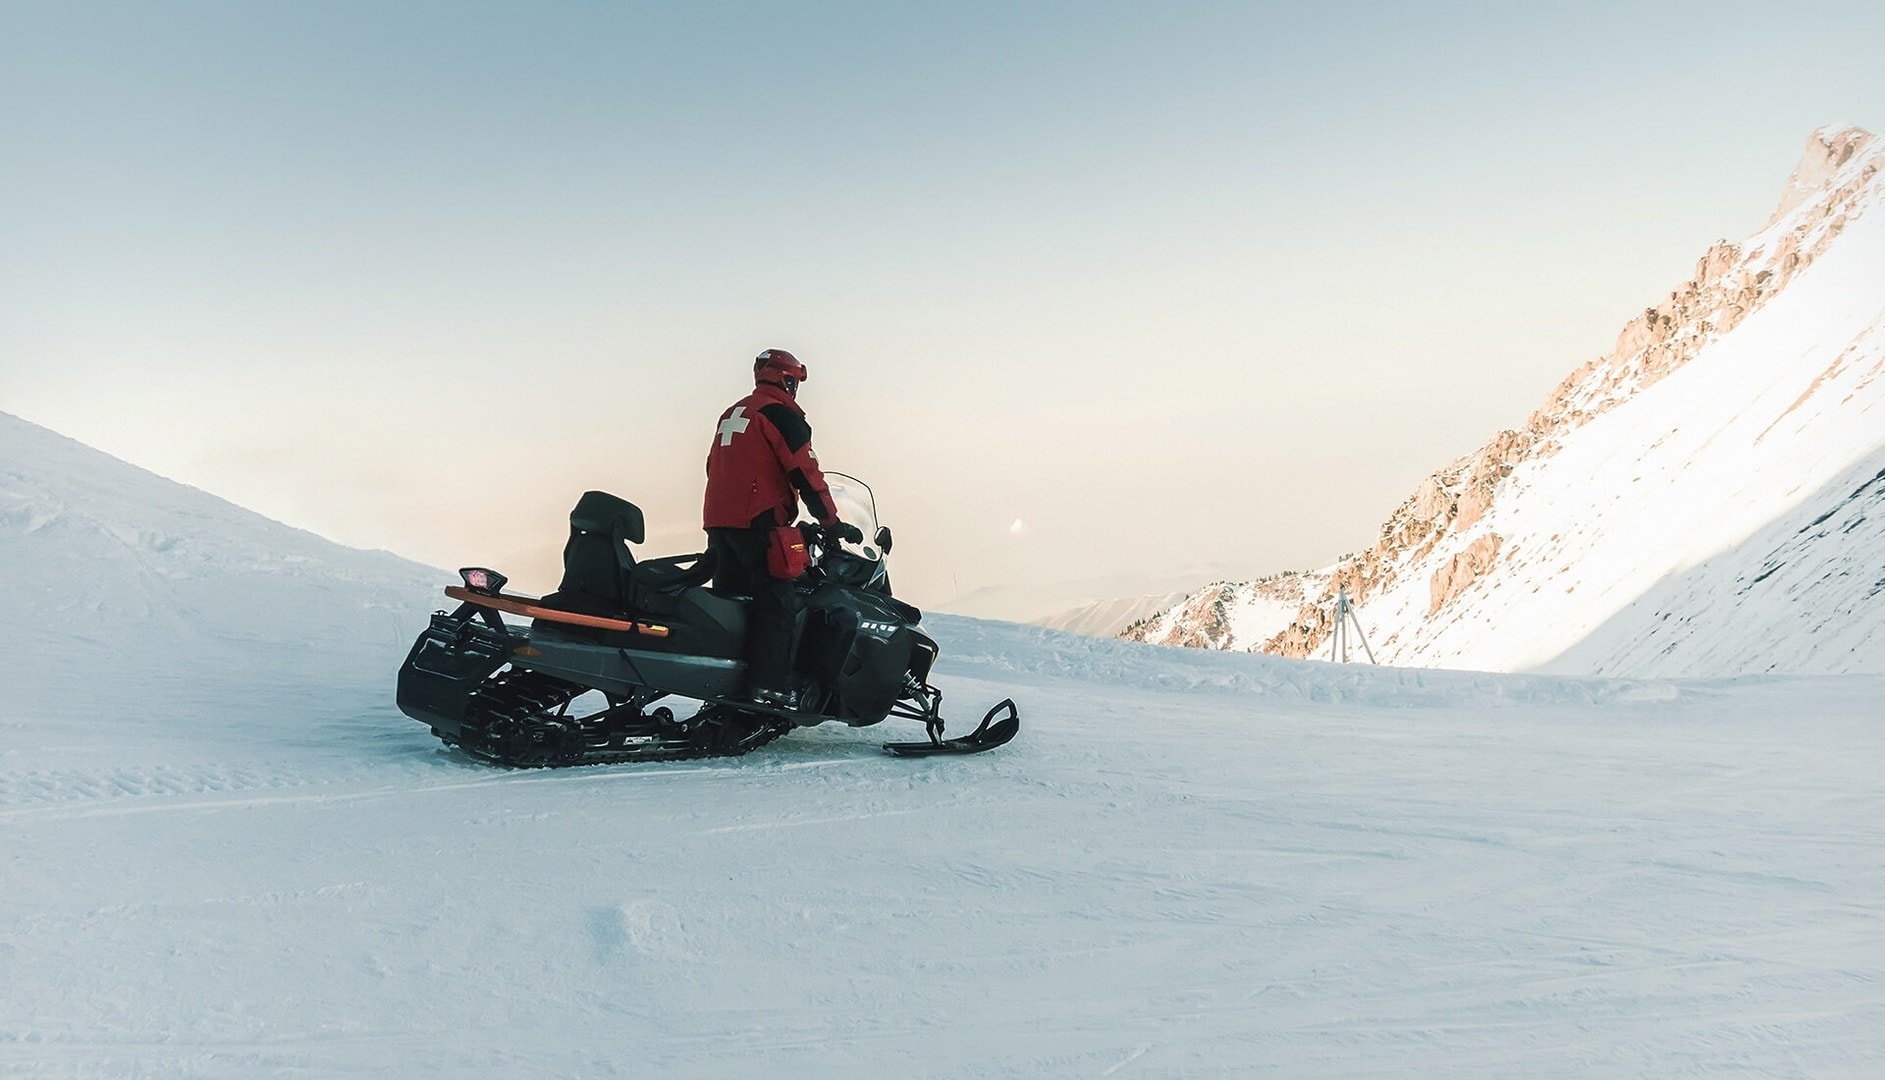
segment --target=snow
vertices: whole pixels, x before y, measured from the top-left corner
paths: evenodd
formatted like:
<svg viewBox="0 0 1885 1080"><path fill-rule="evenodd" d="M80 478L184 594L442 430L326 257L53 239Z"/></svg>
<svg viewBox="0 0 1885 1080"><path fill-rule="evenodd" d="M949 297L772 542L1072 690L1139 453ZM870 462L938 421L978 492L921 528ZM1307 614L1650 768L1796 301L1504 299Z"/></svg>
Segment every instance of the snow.
<svg viewBox="0 0 1885 1080"><path fill-rule="evenodd" d="M1229 613L1229 629L1233 639L1266 641L1282 631L1299 616L1303 597L1292 592L1287 598L1276 596L1272 590L1258 585L1253 587L1241 587L1242 603L1232 608Z"/></svg>
<svg viewBox="0 0 1885 1080"><path fill-rule="evenodd" d="M960 760L898 761L876 751L884 730L811 729L739 760L542 772L496 771L449 752L391 706L391 674L436 598L415 596L391 629L379 608L447 575L324 543L0 416L0 556L18 587L0 593L10 666L0 721L0 1073L9 1076L836 1076L1879 1075L1885 1068L1885 776L1878 706L1885 679L1865 676L1665 682L1374 668L1147 646L947 616L929 620L945 649L938 676L959 718L1012 694L1023 709L1023 734L1002 751Z"/></svg>

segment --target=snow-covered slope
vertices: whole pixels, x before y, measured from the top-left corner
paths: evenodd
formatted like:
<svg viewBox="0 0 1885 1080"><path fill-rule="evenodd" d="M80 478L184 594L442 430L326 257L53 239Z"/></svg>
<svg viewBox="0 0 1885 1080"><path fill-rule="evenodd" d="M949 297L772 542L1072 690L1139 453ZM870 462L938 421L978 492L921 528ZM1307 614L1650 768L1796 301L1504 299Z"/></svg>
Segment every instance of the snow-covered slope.
<svg viewBox="0 0 1885 1080"><path fill-rule="evenodd" d="M905 761L877 752L881 732L815 728L738 760L545 772L496 771L449 752L390 705L390 673L433 605L433 574L387 557L338 549L19 424L8 423L4 522L9 675L0 693L0 1074L8 1077L1285 1076L1879 1075L1884 1072L1885 754L1877 709L1885 679L1862 677L1663 683L1368 668L1152 646L939 616L939 679L959 712L1011 694L1023 707L1024 733L1000 752L958 760ZM156 663L180 678L214 664L221 693L154 676ZM333 631L302 653L303 671L283 659L297 629Z"/></svg>
<svg viewBox="0 0 1885 1080"><path fill-rule="evenodd" d="M196 489L176 484L8 414L0 415L0 647L10 657L32 656L39 662L13 662L5 683L5 712L95 724L103 711L136 710L150 694L175 702L179 695L256 709L258 723L276 703L320 695L323 682L357 684L366 673L387 687L413 637L412 613L429 609L440 585L441 573L389 554L354 550L256 515ZM172 715L163 722L173 728L186 720ZM240 729L217 735L241 740Z"/></svg>
<svg viewBox="0 0 1885 1080"><path fill-rule="evenodd" d="M1311 656L1327 642L1336 588L1345 584L1381 660L1397 664L1640 675L1713 675L1744 672L1885 672L1885 365L1885 143L1854 128L1816 132L1772 222L1740 244L1718 243L1701 259L1694 279L1625 327L1613 352L1572 374L1521 429L1504 432L1434 475L1389 518L1375 547L1300 579L1307 602L1284 620L1267 598L1214 586L1127 631L1141 640Z"/></svg>

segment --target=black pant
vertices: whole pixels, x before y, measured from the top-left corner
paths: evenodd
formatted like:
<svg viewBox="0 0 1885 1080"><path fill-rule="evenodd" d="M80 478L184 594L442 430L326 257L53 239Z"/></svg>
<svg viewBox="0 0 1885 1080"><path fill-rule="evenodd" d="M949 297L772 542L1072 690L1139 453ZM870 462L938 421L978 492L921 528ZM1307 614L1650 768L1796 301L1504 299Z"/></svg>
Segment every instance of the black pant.
<svg viewBox="0 0 1885 1080"><path fill-rule="evenodd" d="M793 581L772 578L766 563L770 529L713 528L707 530L709 548L717 557L713 588L724 594L750 595L753 599L748 608L748 629L745 649L748 689L785 690L792 688L791 668L799 603Z"/></svg>

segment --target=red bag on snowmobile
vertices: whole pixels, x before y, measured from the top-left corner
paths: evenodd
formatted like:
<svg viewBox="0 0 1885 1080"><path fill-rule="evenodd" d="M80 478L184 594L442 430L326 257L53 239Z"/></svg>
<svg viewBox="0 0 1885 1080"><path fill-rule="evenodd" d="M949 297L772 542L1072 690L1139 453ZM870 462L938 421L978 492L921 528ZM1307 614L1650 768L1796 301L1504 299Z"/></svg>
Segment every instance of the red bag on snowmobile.
<svg viewBox="0 0 1885 1080"><path fill-rule="evenodd" d="M809 563L808 545L804 534L796 524L776 527L770 535L767 552L767 567L772 577L782 580L794 580L804 573Z"/></svg>

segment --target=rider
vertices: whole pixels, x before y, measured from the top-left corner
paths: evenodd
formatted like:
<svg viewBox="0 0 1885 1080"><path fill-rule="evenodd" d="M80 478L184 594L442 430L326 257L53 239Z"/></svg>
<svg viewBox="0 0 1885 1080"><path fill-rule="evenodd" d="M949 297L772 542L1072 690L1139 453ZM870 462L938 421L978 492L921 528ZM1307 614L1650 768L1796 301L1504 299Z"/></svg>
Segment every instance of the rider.
<svg viewBox="0 0 1885 1080"><path fill-rule="evenodd" d="M807 379L806 367L784 349L767 349L754 360L755 390L722 413L708 457L703 519L710 549L717 557L714 586L724 592L751 596L746 647L748 694L759 703L788 708L796 706L790 678L795 623L799 607L793 583L804 568L804 542L795 525L801 497L814 518L854 544L863 538L857 527L841 522L810 442L811 429L796 399L797 387Z"/></svg>

